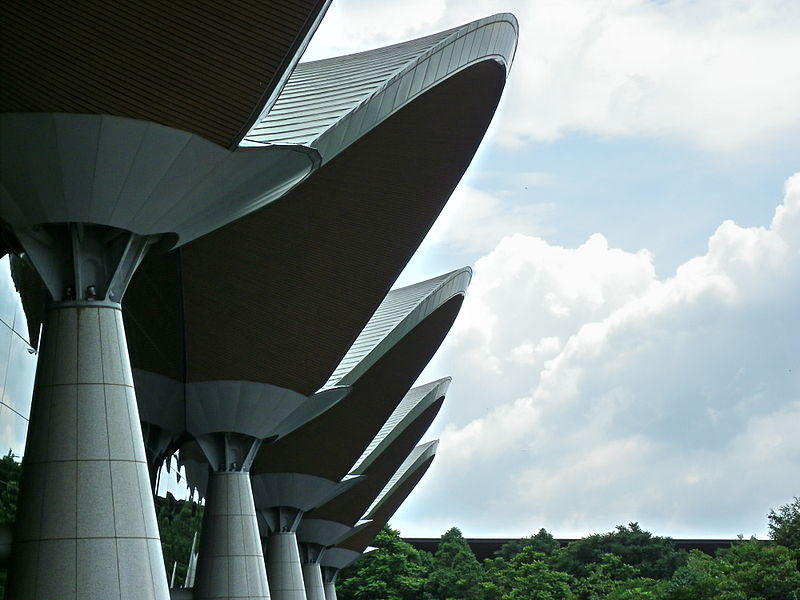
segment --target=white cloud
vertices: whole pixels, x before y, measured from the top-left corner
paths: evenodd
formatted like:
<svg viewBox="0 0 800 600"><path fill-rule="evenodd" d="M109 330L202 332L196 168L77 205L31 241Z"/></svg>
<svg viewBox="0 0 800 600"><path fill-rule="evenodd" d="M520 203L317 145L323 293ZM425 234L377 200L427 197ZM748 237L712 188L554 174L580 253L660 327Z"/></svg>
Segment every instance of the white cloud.
<svg viewBox="0 0 800 600"><path fill-rule="evenodd" d="M429 33L501 11L515 12L520 22L520 42L502 113L494 127L495 135L504 144L518 145L528 140L552 140L574 130L604 136L676 138L713 151L742 150L777 135L800 135L800 62L795 58L800 55L800 4L778 0L745 0L721 3L713 0L654 2L643 0L523 0L421 3L416 7L406 2L365 2L361 0L335 3L308 55L316 58L374 47Z"/></svg>
<svg viewBox="0 0 800 600"><path fill-rule="evenodd" d="M518 535L522 526L533 532L542 525L564 536L609 528L633 520L665 534L732 536L738 533L763 533L766 511L797 492L800 466L800 344L800 173L787 180L785 196L769 227L741 227L725 221L710 238L707 253L688 261L668 280L656 279L650 255L611 249L599 234L576 249L553 247L542 240L520 235L508 237L478 263L463 312L437 365L455 378L446 404L439 456L417 500L430 516L420 526L444 530L455 518L483 525L471 535ZM469 495L470 502L454 510L447 498Z"/></svg>
<svg viewBox="0 0 800 600"><path fill-rule="evenodd" d="M542 222L552 208L546 204L524 204L514 203L499 195L479 190L465 184L460 184L450 199L425 240L426 247L439 246L439 250L451 254L463 254L480 256L493 248L511 231L531 235L543 233Z"/></svg>

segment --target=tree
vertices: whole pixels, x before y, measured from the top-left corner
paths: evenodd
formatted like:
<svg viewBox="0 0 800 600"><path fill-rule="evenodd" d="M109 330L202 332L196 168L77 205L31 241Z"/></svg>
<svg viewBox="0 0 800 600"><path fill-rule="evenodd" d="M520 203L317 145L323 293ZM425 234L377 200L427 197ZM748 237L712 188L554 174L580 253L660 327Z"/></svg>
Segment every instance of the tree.
<svg viewBox="0 0 800 600"><path fill-rule="evenodd" d="M613 554L606 553L601 556L600 561L587 566L588 574L584 577L576 580L573 586L580 600L605 600L613 591L619 587L618 583L630 580L639 576L639 571L634 567L623 562L621 558Z"/></svg>
<svg viewBox="0 0 800 600"><path fill-rule="evenodd" d="M185 581L189 558L195 533L201 531L203 511L203 506L191 500L176 500L172 494L168 492L166 497L156 497L156 503L160 535L167 577L171 577L173 565L177 562L176 575L176 585Z"/></svg>
<svg viewBox="0 0 800 600"><path fill-rule="evenodd" d="M718 551L718 559L730 566L731 578L736 582L749 598L760 598L764 600L789 600L800 599L800 573L790 550L782 545L766 544L755 539L734 543L729 549Z"/></svg>
<svg viewBox="0 0 800 600"><path fill-rule="evenodd" d="M510 592L502 596L502 600L573 600L575 596L570 587L570 578L568 574L552 570L542 559L519 564L513 575Z"/></svg>
<svg viewBox="0 0 800 600"><path fill-rule="evenodd" d="M768 515L768 524L770 537L774 542L792 550L796 558L800 560L800 497L794 497L792 502L778 508L778 513L771 509Z"/></svg>
<svg viewBox="0 0 800 600"><path fill-rule="evenodd" d="M641 529L638 523L632 523L627 526L618 526L615 531L604 534L594 534L571 543L566 547L553 554L552 564L555 569L569 573L577 577L586 577L590 571L589 566L602 560L603 554L615 554L626 564L637 568L642 577L656 579L670 578L675 569L686 563L686 553L675 549L670 538L654 536L650 533Z"/></svg>
<svg viewBox="0 0 800 600"><path fill-rule="evenodd" d="M503 557L498 557L493 559L489 558L485 559L483 566L483 578L480 584L483 594L484 600L501 600L502 596L510 591L509 564Z"/></svg>
<svg viewBox="0 0 800 600"><path fill-rule="evenodd" d="M21 471L21 465L16 460L11 450L9 450L8 454L0 458L0 528L5 529L8 534L15 519L18 496L18 488ZM0 567L0 598L2 598L4 593L6 574L6 567ZM0 535L4 535L1 531Z"/></svg>
<svg viewBox="0 0 800 600"><path fill-rule="evenodd" d="M678 568L666 584L664 590L664 600L696 600L705 598L719 600L748 600L747 596L736 581L732 578L731 567L728 563L707 555L697 550L691 550L686 564Z"/></svg>
<svg viewBox="0 0 800 600"><path fill-rule="evenodd" d="M21 465L15 459L13 454L10 449L8 454L0 458L0 524L9 524L13 523L15 519L18 493L18 488L21 470Z"/></svg>
<svg viewBox="0 0 800 600"><path fill-rule="evenodd" d="M525 548L529 547L536 551L548 556L560 548L559 542L548 532L542 527L536 534L532 536L510 541L503 545L499 550L495 552L495 556L508 560Z"/></svg>
<svg viewBox="0 0 800 600"><path fill-rule="evenodd" d="M484 600L574 600L576 596L571 587L575 582L569 574L553 570L546 560L546 555L537 551L531 546L526 546L508 561L501 557L485 560L484 579L481 585L484 591Z"/></svg>
<svg viewBox="0 0 800 600"><path fill-rule="evenodd" d="M663 581L646 578L638 577L622 581L616 582L604 600L663 600Z"/></svg>
<svg viewBox="0 0 800 600"><path fill-rule="evenodd" d="M677 569L665 586L665 600L695 600L701 598L712 598L716 600L793 600L800 597L800 576L789 550L783 546L766 544L758 540L753 539L733 544L731 548L718 551L715 559L696 550L691 551L686 565Z"/></svg>
<svg viewBox="0 0 800 600"><path fill-rule="evenodd" d="M419 551L401 539L398 532L386 525L371 544L379 549L365 555L339 575L337 586L337 593L340 600L421 600L423 588L431 559L429 553Z"/></svg>
<svg viewBox="0 0 800 600"><path fill-rule="evenodd" d="M428 579L424 587L424 600L479 600L482 594L480 583L483 577L482 567L458 528L453 527L442 536L437 550L434 555Z"/></svg>

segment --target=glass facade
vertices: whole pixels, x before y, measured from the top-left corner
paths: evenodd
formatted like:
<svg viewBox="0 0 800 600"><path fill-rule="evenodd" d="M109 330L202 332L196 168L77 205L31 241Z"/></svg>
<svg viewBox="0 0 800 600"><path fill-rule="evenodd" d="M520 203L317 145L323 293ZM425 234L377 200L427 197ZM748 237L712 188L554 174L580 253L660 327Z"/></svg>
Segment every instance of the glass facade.
<svg viewBox="0 0 800 600"><path fill-rule="evenodd" d="M9 256L0 259L0 425L0 452L5 455L9 450L19 458L23 454L37 358L36 350L30 346L27 325L20 299L11 276Z"/></svg>

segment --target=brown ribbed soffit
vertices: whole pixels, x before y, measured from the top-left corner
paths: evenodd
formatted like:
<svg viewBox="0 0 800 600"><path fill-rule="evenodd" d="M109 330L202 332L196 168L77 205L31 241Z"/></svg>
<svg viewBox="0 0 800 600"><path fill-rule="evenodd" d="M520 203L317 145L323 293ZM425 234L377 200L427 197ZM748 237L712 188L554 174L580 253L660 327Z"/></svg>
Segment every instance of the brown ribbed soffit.
<svg viewBox="0 0 800 600"><path fill-rule="evenodd" d="M429 407L406 429L398 437L369 467L364 473L365 479L324 505L305 514L305 518L331 520L350 526L354 526L377 497L397 470L408 457L428 429L441 407L444 397Z"/></svg>
<svg viewBox="0 0 800 600"><path fill-rule="evenodd" d="M234 148L258 116L266 100L294 56L325 2L310 0L239 0L235 2L142 0L121 2L95 1L63 2L3 1L0 36L0 112L53 112L112 115L150 121L197 134L224 147Z"/></svg>
<svg viewBox="0 0 800 600"><path fill-rule="evenodd" d="M374 539L380 530L394 514L402 503L414 489L422 478L432 462L434 457L430 457L416 469L410 477L387 498L382 503L372 516L372 522L337 546L357 552L362 552Z"/></svg>
<svg viewBox="0 0 800 600"><path fill-rule="evenodd" d="M365 325L430 228L469 163L492 116L502 88L503 69L492 61L467 69L411 103L315 173L306 183L276 202L182 248L185 294L188 380L232 379L268 382L307 394L316 391L325 381Z"/></svg>
<svg viewBox="0 0 800 600"><path fill-rule="evenodd" d="M272 444L264 447L255 460L251 469L253 473L272 472L303 473L338 481L347 474L403 398L442 342L453 324L463 302L463 296L459 295L446 302L414 328L355 382L349 395L328 411ZM308 440L314 440L314 451L310 453Z"/></svg>
<svg viewBox="0 0 800 600"><path fill-rule="evenodd" d="M309 394L321 387L371 316L435 220L470 161L497 106L505 75L502 65L487 60L457 74L403 108L327 164L287 196L186 245L169 256L148 256L134 277L123 303L133 366L173 377L185 365L187 381L238 380L264 382ZM168 268L155 263L179 260L182 288L173 290ZM186 315L167 307L158 318L158 303L183 301ZM166 353L167 361L155 358Z"/></svg>

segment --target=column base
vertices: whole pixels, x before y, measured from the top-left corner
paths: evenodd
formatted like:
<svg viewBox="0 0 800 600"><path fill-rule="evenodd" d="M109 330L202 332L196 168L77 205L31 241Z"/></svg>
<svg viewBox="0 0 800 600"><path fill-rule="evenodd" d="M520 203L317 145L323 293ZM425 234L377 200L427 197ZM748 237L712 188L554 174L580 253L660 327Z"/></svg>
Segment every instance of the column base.
<svg viewBox="0 0 800 600"><path fill-rule="evenodd" d="M302 566L307 600L326 600L321 568L319 563L304 563Z"/></svg>
<svg viewBox="0 0 800 600"><path fill-rule="evenodd" d="M213 473L209 480L194 590L194 600L269 600L270 596L253 499L249 473L245 471L222 471Z"/></svg>
<svg viewBox="0 0 800 600"><path fill-rule="evenodd" d="M267 543L267 570L271 592L274 600L307 600L306 595L302 569L295 532L278 532L270 534Z"/></svg>
<svg viewBox="0 0 800 600"><path fill-rule="evenodd" d="M324 588L325 600L338 600L336 591L335 582L324 582Z"/></svg>

